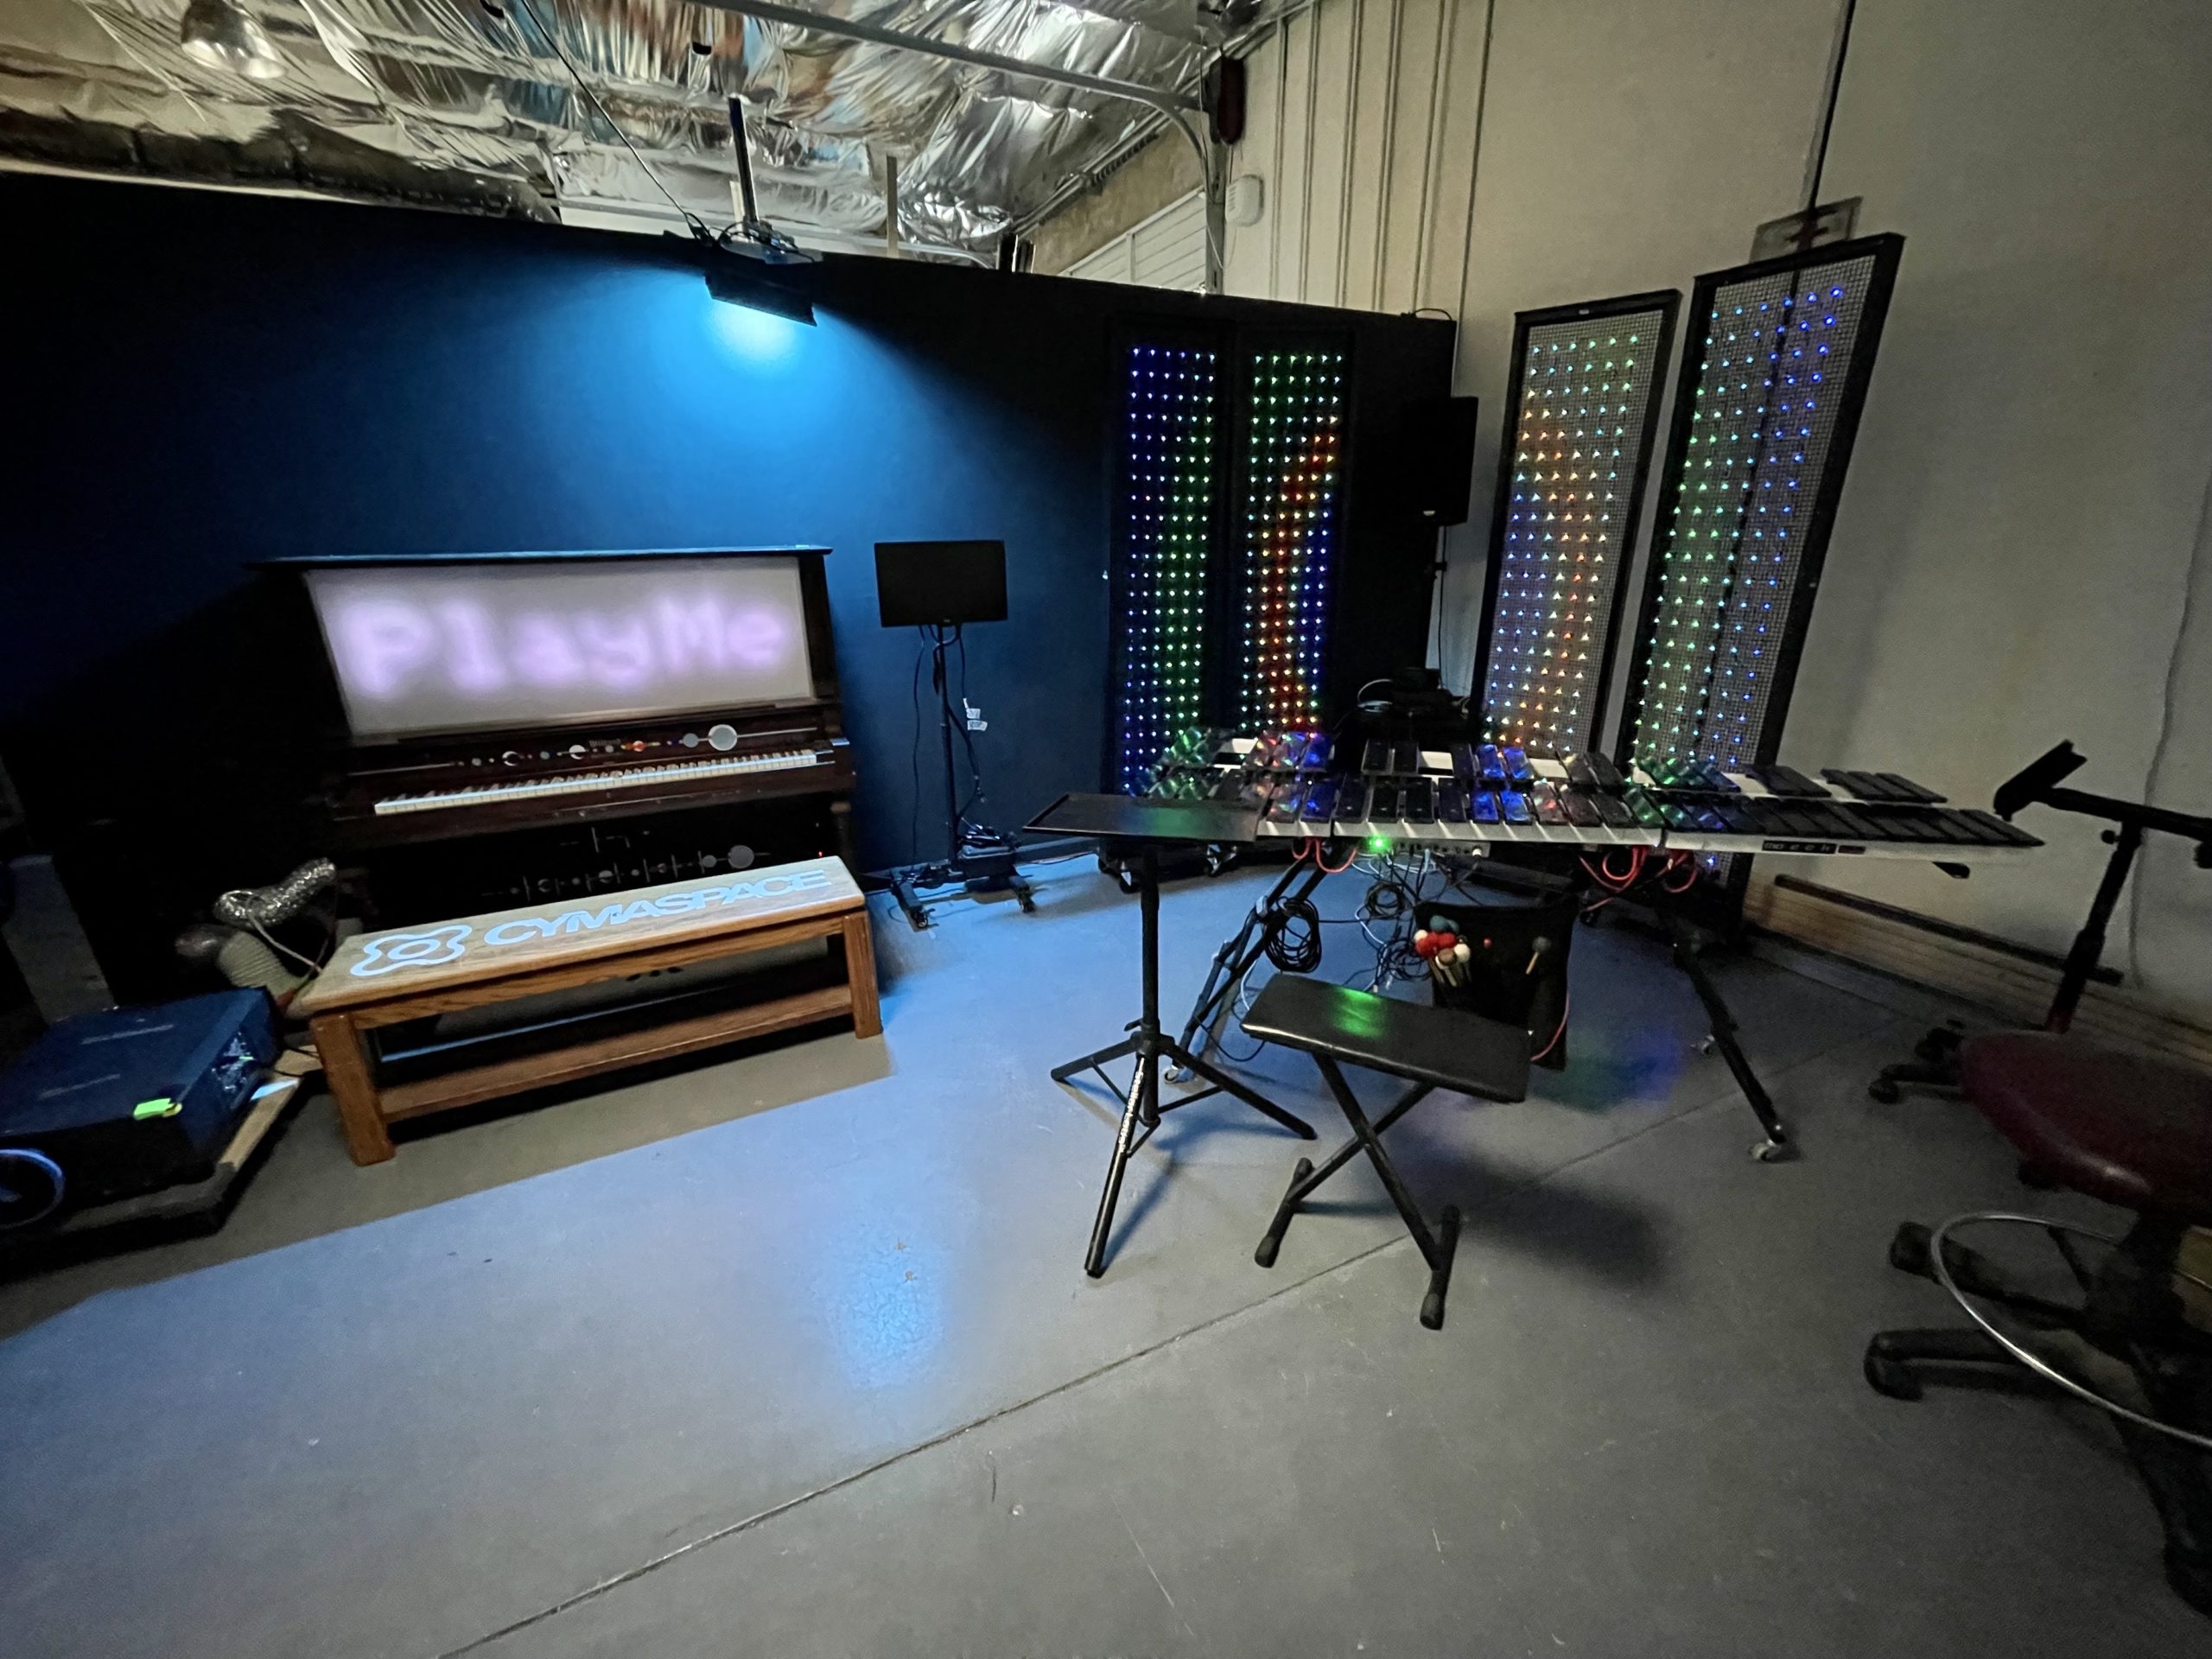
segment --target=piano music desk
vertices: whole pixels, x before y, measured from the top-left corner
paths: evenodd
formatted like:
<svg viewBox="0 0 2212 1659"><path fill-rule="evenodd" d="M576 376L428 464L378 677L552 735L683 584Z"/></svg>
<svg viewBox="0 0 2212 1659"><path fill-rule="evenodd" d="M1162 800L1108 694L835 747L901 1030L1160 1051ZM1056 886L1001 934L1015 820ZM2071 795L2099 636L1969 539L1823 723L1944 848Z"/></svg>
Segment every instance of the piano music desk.
<svg viewBox="0 0 2212 1659"><path fill-rule="evenodd" d="M393 1156L390 1123L849 1014L856 1037L880 1033L869 918L862 893L839 858L824 858L355 937L346 941L293 1007L308 1016L356 1164L378 1163ZM576 1043L566 1047L384 1086L365 1034L378 1027L661 969L728 959L814 938L842 938L845 981Z"/></svg>

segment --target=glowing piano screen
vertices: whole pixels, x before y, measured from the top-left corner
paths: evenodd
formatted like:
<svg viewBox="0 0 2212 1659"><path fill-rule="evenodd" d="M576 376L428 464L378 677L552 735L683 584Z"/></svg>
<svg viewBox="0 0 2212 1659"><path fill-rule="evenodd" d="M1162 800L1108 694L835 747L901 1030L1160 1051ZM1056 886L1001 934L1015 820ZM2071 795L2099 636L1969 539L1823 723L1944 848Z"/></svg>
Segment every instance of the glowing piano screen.
<svg viewBox="0 0 2212 1659"><path fill-rule="evenodd" d="M327 567L305 573L353 735L372 740L445 732L589 723L812 700L815 694L798 558L787 555L596 560L528 560Z"/></svg>

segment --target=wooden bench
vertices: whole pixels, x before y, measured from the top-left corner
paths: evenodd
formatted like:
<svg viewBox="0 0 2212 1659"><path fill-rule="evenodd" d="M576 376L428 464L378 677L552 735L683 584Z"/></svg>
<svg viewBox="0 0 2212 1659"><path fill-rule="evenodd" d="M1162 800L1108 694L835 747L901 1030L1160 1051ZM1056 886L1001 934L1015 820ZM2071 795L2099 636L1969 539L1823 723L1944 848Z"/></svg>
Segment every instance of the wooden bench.
<svg viewBox="0 0 2212 1659"><path fill-rule="evenodd" d="M293 1007L308 1016L355 1163L366 1165L392 1157L390 1123L849 1014L858 1037L880 1033L870 926L863 895L840 859L825 858L355 937L346 942ZM383 1085L367 1033L379 1027L663 969L720 961L829 937L842 939L843 981L577 1042L564 1047Z"/></svg>

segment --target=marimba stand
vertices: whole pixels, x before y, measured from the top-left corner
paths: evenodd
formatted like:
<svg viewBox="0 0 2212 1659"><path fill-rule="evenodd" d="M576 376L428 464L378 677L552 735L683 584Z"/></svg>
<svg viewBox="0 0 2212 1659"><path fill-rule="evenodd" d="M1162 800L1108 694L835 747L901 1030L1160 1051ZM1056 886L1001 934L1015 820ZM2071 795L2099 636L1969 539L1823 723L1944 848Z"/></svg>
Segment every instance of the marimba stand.
<svg viewBox="0 0 2212 1659"><path fill-rule="evenodd" d="M1103 795L1064 795L1027 827L1031 831L1127 842L1135 850L1141 912L1141 999L1140 1014L1122 1040L1052 1069L1052 1079L1063 1084L1084 1070L1092 1071L1125 1100L1085 1259L1086 1274L1102 1276L1116 1208L1128 1160L1158 1128L1165 1113L1218 1093L1230 1095L1305 1140L1316 1139L1314 1128L1252 1089L1201 1060L1161 1031L1159 1002L1159 844L1163 842L1249 842L1255 833L1256 812L1211 803L1180 802ZM1168 1100L1160 1095L1161 1061L1205 1080L1205 1087ZM1120 1090L1103 1068L1122 1057L1135 1059L1128 1089Z"/></svg>

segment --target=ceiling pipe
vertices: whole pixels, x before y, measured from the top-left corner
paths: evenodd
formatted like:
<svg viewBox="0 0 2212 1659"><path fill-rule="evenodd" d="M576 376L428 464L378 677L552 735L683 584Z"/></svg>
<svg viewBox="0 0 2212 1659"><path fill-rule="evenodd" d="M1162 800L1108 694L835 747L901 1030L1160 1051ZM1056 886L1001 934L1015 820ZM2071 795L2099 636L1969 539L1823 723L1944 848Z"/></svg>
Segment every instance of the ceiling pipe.
<svg viewBox="0 0 2212 1659"><path fill-rule="evenodd" d="M899 201L900 162L896 152L889 152L883 156L884 184L886 203L885 232L886 251L888 257L897 258L901 257L899 233Z"/></svg>
<svg viewBox="0 0 2212 1659"><path fill-rule="evenodd" d="M1208 209L1207 286L1219 293L1222 279L1221 195L1212 153L1188 116L1203 109L1202 99L1186 92L1161 90L1138 83L1067 69L907 33L858 20L810 11L767 0L700 0L705 9L737 14L759 21L908 51L1145 105L1172 122L1192 146L1200 166Z"/></svg>
<svg viewBox="0 0 2212 1659"><path fill-rule="evenodd" d="M911 34L859 20L831 16L767 0L701 0L706 10L732 12L761 21L911 51L1145 104L1169 113L1199 110L1199 99L1183 92L1162 91L1140 83L1086 73Z"/></svg>

